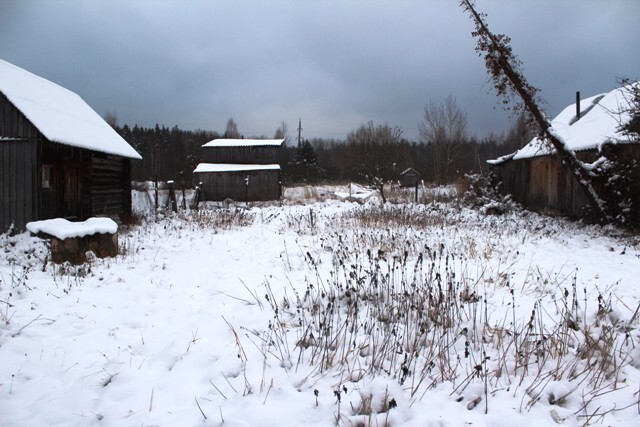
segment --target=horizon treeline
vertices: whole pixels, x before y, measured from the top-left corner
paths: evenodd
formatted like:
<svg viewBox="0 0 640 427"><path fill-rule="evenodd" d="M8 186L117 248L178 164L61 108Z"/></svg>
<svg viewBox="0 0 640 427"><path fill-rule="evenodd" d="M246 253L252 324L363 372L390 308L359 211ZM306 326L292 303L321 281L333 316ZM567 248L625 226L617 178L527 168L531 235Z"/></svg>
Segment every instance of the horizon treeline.
<svg viewBox="0 0 640 427"><path fill-rule="evenodd" d="M454 182L458 176L470 173L486 173L489 169L487 161L513 152L524 145L532 137L522 122L517 121L513 128L503 134L491 134L485 138L467 137L451 145L452 154L447 157L449 165L446 169L439 167L437 159L442 159L441 149L434 142L420 142L399 138L392 146L401 156L391 165L393 174L399 178L400 173L410 167L419 172L426 183L445 184ZM147 127L111 124L115 130L142 155L143 159L132 163L132 181L161 181L174 180L188 186L197 185L193 180L193 171L201 161L201 146L214 139L226 136L215 131L179 129L177 125L171 128L157 124L153 127ZM368 178L357 163L362 156L362 147L350 142L350 140L315 138L293 141L285 134L285 143L282 155L282 180L285 185L346 181L367 183ZM369 149L373 151L378 149L376 144L371 144ZM256 139L267 139L263 136Z"/></svg>

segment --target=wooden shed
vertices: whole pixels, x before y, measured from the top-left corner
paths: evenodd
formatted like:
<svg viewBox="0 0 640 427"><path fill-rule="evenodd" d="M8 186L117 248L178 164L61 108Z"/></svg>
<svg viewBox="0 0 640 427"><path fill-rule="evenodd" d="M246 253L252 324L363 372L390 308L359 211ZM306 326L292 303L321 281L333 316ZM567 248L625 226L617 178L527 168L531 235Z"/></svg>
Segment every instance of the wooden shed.
<svg viewBox="0 0 640 427"><path fill-rule="evenodd" d="M15 230L23 230L27 222L58 217L74 220L82 220L96 216L116 217L130 215L131 209L130 172L132 159L141 159L140 155L76 94L49 81L0 59L0 232L5 232L13 226Z"/></svg>
<svg viewBox="0 0 640 427"><path fill-rule="evenodd" d="M628 115L628 89L624 87L582 100L565 108L551 123L555 131L579 160L593 167L604 159L624 159L636 162L636 169L633 173L637 175L640 162L640 145L637 138L630 137L628 123L634 123L634 118ZM563 167L555 151L550 145L538 138L535 138L524 147L516 152L498 159L489 161L495 174L500 189L503 193L512 195L514 200L530 208L552 211L574 217L582 217L587 212L588 204L582 188L571 173ZM627 192L633 201L631 209L640 210L640 182L636 181L631 183L634 187ZM612 177L605 176L594 181L595 188L599 188L599 194L605 194Z"/></svg>
<svg viewBox="0 0 640 427"><path fill-rule="evenodd" d="M409 168L405 170L400 174L400 185L403 187L414 187L422 181L422 177L414 168Z"/></svg>
<svg viewBox="0 0 640 427"><path fill-rule="evenodd" d="M216 139L202 146L202 155L203 163L199 164L194 171L195 180L202 183L201 190L201 200L220 201L228 199L239 201L260 201L277 200L282 196L280 165L284 140L226 139Z"/></svg>

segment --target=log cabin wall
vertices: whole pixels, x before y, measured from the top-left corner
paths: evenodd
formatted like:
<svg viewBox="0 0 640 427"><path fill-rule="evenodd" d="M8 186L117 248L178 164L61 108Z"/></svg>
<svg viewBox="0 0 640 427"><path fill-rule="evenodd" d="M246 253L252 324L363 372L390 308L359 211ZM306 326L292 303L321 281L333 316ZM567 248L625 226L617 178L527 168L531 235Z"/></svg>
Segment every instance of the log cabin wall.
<svg viewBox="0 0 640 427"><path fill-rule="evenodd" d="M39 161L41 173L41 183L38 187L41 201L39 212L39 219L45 219L57 217L65 218L71 221L81 220L87 217L87 211L83 211L83 194L84 176L83 171L88 157L86 151L70 146L45 141L40 144L39 155ZM48 181L44 178L48 175Z"/></svg>
<svg viewBox="0 0 640 427"><path fill-rule="evenodd" d="M88 166L85 170L85 201L86 211L90 212L90 216L126 216L131 214L130 161L121 157L93 152Z"/></svg>
<svg viewBox="0 0 640 427"><path fill-rule="evenodd" d="M50 168L50 184L40 186L40 219L61 217L74 221L84 220L96 216L115 217L129 216L131 212L130 163L129 159L49 142L41 143L40 157L42 168Z"/></svg>

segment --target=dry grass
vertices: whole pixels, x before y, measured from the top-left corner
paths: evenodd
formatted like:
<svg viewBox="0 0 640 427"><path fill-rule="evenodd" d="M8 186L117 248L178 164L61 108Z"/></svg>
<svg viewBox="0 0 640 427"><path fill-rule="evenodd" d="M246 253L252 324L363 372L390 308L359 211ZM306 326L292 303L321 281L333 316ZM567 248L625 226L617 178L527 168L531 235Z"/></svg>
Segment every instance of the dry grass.
<svg viewBox="0 0 640 427"><path fill-rule="evenodd" d="M366 206L325 218L315 217L314 232L321 233L322 248L331 254L331 269L322 268L321 253L306 253L308 276L303 293L292 289L291 295L277 301L271 292L268 302L274 316L263 342L265 354L277 355L280 365L296 370L310 369L313 375L331 374L341 379L340 386L380 376L394 379L417 401L430 389L444 383L452 384L455 394L462 396L471 385L480 384L485 391L481 400L485 411L489 410L491 393L509 387L522 391L521 410L527 410L543 399L549 404L561 406L570 398L584 400L579 413L588 422L601 422L609 409L598 408L597 397L624 386L620 370L629 363L633 344L623 326L609 315L611 300L581 298L574 275L571 286L551 308L541 297L532 307L528 318L520 318L516 310L518 295L503 270L492 270L489 260L494 256L491 247L481 247L472 236L459 238L455 246L425 244L425 234L447 227L453 233L464 234L457 227L463 215L454 207L390 205L381 207ZM493 305L487 298L487 290L501 286L511 298L512 313L499 320L492 318ZM530 277L530 288L557 286L559 290L566 286L565 278L540 273ZM372 413L370 397L364 393L348 414L355 416L365 416ZM599 304L597 324L587 324L584 315L587 304ZM553 381L565 381L571 386L566 393L557 396L546 390ZM525 240L530 232L521 223L518 232ZM475 224L486 233L486 224ZM338 407L337 418L346 410ZM336 229L350 232L329 232ZM504 226L509 233L508 220Z"/></svg>

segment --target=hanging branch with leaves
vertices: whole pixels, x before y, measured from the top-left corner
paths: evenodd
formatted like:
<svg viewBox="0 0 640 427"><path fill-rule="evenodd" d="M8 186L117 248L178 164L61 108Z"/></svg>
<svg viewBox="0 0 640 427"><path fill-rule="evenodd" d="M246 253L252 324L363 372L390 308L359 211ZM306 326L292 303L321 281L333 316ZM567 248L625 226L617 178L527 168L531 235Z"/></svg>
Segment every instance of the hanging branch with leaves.
<svg viewBox="0 0 640 427"><path fill-rule="evenodd" d="M583 191L595 217L602 222L611 222L611 217L608 213L606 204L599 195L594 186L592 176L572 150L568 149L560 136L555 133L549 120L539 106L541 102L538 95L539 90L528 83L521 70L522 63L514 54L510 45L510 38L502 34L495 34L490 31L485 20L487 14L476 12L473 0L461 0L460 5L471 17L475 25L475 30L471 33L478 40L476 50L480 56L484 57L486 68L498 96L502 98L502 104L507 108L515 101L514 109L517 113L526 112L530 121L530 125L534 127L541 138L551 144L556 151L562 166L567 169L576 179Z"/></svg>

